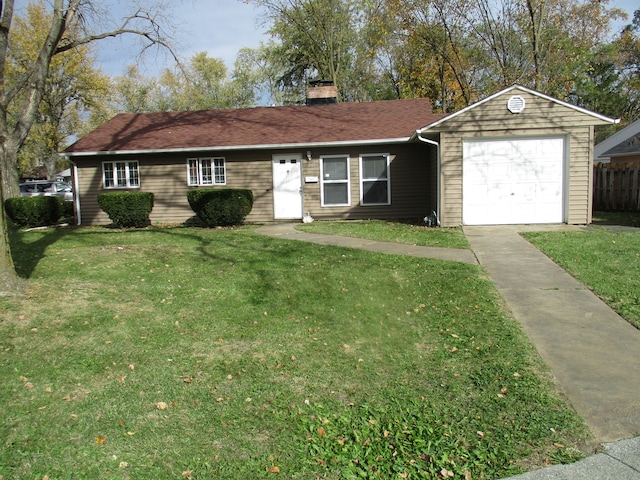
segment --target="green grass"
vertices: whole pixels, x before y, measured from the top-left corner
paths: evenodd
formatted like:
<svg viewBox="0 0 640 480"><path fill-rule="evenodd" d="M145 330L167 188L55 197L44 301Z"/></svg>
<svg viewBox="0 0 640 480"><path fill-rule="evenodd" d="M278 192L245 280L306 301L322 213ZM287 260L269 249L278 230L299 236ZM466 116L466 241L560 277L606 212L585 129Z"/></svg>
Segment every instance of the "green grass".
<svg viewBox="0 0 640 480"><path fill-rule="evenodd" d="M617 233L605 230L591 230L578 232L540 232L523 234L528 240L595 293L632 324L640 329L640 232L631 232Z"/></svg>
<svg viewBox="0 0 640 480"><path fill-rule="evenodd" d="M593 223L595 226L608 225L618 225L636 227L640 227L640 212L594 212L593 217Z"/></svg>
<svg viewBox="0 0 640 480"><path fill-rule="evenodd" d="M375 240L423 246L466 249L470 248L461 228L431 228L421 224L394 222L379 220L368 220L364 221L350 220L348 221L318 221L308 224L301 224L296 227L306 232L338 235L365 238Z"/></svg>
<svg viewBox="0 0 640 480"><path fill-rule="evenodd" d="M0 428L0 476L4 479L41 478L123 479L286 478L440 478L451 473L457 478L499 478L550 462L570 461L581 456L574 446L589 439L583 422L556 394L548 372L516 323L509 317L480 268L465 264L380 254L262 237L247 229L148 229L129 232L95 228L13 232L13 249L18 272L30 282L29 298L3 298L0 316L0 402L3 412Z"/></svg>

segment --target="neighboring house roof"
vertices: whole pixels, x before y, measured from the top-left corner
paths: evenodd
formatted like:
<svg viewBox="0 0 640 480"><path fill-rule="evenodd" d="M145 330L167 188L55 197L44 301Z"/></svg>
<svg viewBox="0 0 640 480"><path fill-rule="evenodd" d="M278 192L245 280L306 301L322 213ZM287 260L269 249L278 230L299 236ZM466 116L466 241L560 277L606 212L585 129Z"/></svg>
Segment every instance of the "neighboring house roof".
<svg viewBox="0 0 640 480"><path fill-rule="evenodd" d="M539 92L520 85L516 84L494 94L464 108L451 114L447 115L433 123L429 124L418 130L415 135L419 135L437 127L451 119L492 100L500 96L516 90L525 92L543 99L577 111L590 116L601 121L608 123L618 123L620 119L612 119L602 115L546 95Z"/></svg>
<svg viewBox="0 0 640 480"><path fill-rule="evenodd" d="M67 155L89 155L104 152L127 153L189 151L208 149L225 150L243 148L277 148L282 147L401 142L408 141L419 126L433 123L444 115L432 113L430 101L426 98L307 106L274 107L132 114L119 114L63 151Z"/></svg>
<svg viewBox="0 0 640 480"><path fill-rule="evenodd" d="M594 161L607 161L610 156L636 154L640 153L640 120L637 120L608 138L598 144L594 148Z"/></svg>

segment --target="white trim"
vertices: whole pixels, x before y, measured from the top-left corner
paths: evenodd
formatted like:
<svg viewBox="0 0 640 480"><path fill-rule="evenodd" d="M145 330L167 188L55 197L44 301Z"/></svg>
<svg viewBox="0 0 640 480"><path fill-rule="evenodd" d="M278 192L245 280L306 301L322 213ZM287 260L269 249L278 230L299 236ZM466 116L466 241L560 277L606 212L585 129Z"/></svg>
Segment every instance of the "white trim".
<svg viewBox="0 0 640 480"><path fill-rule="evenodd" d="M89 156L128 155L166 153L185 153L215 151L230 151L260 149L306 149L314 147L353 146L404 143L411 141L412 137L350 141L324 142L277 144L239 145L227 146L206 146L182 148L130 150L101 151L79 152L63 152L58 155L71 156Z"/></svg>
<svg viewBox="0 0 640 480"><path fill-rule="evenodd" d="M620 119L613 119L605 116L571 104L519 85L514 85L505 89L449 115L433 123L419 129L416 132L412 137L413 138L443 123L476 107L514 90L520 90L541 98L558 104L609 123L616 124L620 122Z"/></svg>
<svg viewBox="0 0 640 480"><path fill-rule="evenodd" d="M349 154L338 154L336 155L332 155L320 156L320 185L321 207L340 207L351 206L351 183L350 166L351 160ZM346 172L347 176L346 179L341 179L337 181L325 181L324 170L324 159L342 159L346 160ZM325 184L346 184L347 188L347 203L331 203L329 204L325 203L325 197L324 188Z"/></svg>
<svg viewBox="0 0 640 480"><path fill-rule="evenodd" d="M370 154L359 154L359 170L360 204L362 206L368 206L391 205L391 190L390 167L390 153L374 153ZM366 181L377 181L374 179L364 178L363 159L369 157L381 157L386 159L386 174L387 194L387 198L386 202L378 203L364 203L364 192L363 183Z"/></svg>
<svg viewBox="0 0 640 480"><path fill-rule="evenodd" d="M190 157L186 159L187 175L187 186L218 186L227 184L227 176L226 161L225 157ZM203 168L202 163L203 160L210 160L211 176L211 183L203 183L202 180L203 176L202 171ZM224 182L216 182L216 161L222 161L222 166L224 173ZM191 177L190 162L192 161L197 162L197 183L191 183Z"/></svg>
<svg viewBox="0 0 640 480"><path fill-rule="evenodd" d="M101 162L102 168L102 188L106 190L131 189L137 189L141 188L141 183L140 162L137 160L109 160ZM111 179L115 184L111 186L106 186L105 164L110 164L112 167L113 178ZM125 185L118 185L117 164L124 163L125 167L124 175ZM130 164L136 163L137 181L137 185L131 185L131 169Z"/></svg>

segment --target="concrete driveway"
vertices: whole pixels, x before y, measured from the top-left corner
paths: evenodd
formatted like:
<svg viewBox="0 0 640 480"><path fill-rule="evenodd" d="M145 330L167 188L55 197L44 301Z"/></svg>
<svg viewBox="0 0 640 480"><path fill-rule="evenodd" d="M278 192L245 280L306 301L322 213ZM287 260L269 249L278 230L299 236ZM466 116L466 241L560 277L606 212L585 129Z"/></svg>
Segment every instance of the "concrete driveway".
<svg viewBox="0 0 640 480"><path fill-rule="evenodd" d="M570 403L589 425L598 443L614 441L640 435L640 331L624 320L589 290L520 236L519 232L524 230L575 229L579 227L564 226L534 227L500 226L465 227L464 231L479 262L484 268L520 324L557 380L560 389Z"/></svg>

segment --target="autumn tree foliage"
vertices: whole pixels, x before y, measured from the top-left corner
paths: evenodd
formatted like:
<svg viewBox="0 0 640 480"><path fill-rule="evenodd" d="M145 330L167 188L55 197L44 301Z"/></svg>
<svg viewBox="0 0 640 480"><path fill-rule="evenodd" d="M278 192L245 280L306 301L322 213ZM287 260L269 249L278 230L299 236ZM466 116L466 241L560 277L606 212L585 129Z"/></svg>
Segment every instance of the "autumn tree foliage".
<svg viewBox="0 0 640 480"><path fill-rule="evenodd" d="M155 111L175 111L249 107L255 105L259 81L255 79L253 64L247 63L243 56L239 55L232 72L229 72L222 59L210 57L204 52L198 52L186 61L181 62L179 66L162 70L157 77L144 76L135 65L130 65L124 75L113 78L113 108L119 112L136 113Z"/></svg>
<svg viewBox="0 0 640 480"><path fill-rule="evenodd" d="M142 48L146 49L155 46L169 47L169 36L166 31L163 14L168 10L148 3L131 4L129 13L121 19L116 19L111 16L108 3L89 0L52 0L44 4L50 17L35 48L35 55L31 62L12 65L12 47L14 40L15 0L5 0L0 3L0 191L2 200L18 195L18 178L17 169L18 153L23 146L39 114L42 102L52 78L52 61L60 55L104 39L127 34L136 35L142 40ZM4 209L0 210L0 296L17 290L17 280L10 252Z"/></svg>
<svg viewBox="0 0 640 480"><path fill-rule="evenodd" d="M43 91L41 102L32 127L18 155L18 171L23 172L28 171L44 163L47 171L48 178L52 179L60 162L59 151L68 143L70 138L86 133L86 125L89 118L97 116L104 118L102 114L108 110L108 100L110 92L110 78L94 67L95 60L91 45L86 44L53 57L49 69L49 75ZM7 81L12 84L23 75L27 67L36 59L39 46L43 43L47 28L51 18L43 1L28 4L25 16L15 18L9 61L6 72ZM10 106L15 108L17 103Z"/></svg>

